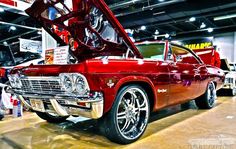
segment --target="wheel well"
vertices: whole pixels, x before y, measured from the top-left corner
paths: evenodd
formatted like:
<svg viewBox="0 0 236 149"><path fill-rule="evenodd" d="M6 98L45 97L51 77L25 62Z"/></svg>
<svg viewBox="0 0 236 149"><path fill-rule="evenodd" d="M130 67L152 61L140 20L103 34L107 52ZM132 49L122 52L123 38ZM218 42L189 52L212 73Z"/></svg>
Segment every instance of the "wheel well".
<svg viewBox="0 0 236 149"><path fill-rule="evenodd" d="M146 92L147 93L150 105L150 111L153 111L154 105L154 101L155 99L152 87L147 83L146 82L138 81L133 81L135 82L130 82L124 83L121 87L120 85L119 91L124 87L130 85L140 85Z"/></svg>
<svg viewBox="0 0 236 149"><path fill-rule="evenodd" d="M213 82L215 86L216 89L217 87L217 83L213 81Z"/></svg>

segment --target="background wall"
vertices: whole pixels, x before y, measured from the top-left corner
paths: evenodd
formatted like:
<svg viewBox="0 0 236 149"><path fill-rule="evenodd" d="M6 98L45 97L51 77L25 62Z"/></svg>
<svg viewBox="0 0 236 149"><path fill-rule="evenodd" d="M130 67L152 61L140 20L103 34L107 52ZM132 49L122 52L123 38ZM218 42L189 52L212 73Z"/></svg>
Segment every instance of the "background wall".
<svg viewBox="0 0 236 149"><path fill-rule="evenodd" d="M232 33L228 33L215 36L213 42L214 45L218 45L217 46L219 49L219 51L221 58L227 58L229 62L236 62L236 32Z"/></svg>

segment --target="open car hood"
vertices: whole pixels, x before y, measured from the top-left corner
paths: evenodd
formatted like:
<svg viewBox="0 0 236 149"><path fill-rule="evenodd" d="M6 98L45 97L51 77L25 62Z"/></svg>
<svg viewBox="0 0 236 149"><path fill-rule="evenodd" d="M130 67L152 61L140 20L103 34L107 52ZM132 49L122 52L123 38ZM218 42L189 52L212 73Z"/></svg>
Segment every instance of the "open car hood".
<svg viewBox="0 0 236 149"><path fill-rule="evenodd" d="M120 56L124 54L129 50L131 55L142 58L142 56L131 40L126 33L124 29L107 5L103 0L36 0L30 8L26 10L26 13L37 20L44 28L47 32L53 36L61 46L70 44L72 52L80 61L101 56ZM71 9L66 3L71 3Z"/></svg>

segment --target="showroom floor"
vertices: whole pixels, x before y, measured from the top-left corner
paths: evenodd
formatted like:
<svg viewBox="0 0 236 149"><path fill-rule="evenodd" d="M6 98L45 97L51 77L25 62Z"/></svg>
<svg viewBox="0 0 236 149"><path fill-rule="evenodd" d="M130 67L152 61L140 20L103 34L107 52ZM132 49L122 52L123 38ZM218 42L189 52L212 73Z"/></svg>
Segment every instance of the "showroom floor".
<svg viewBox="0 0 236 149"><path fill-rule="evenodd" d="M172 149L195 148L193 149L202 148L225 148L236 149L236 97L220 97L217 102L217 106L213 109L209 111L203 110L196 110L193 105L190 109L183 110L178 106L152 114L150 123L144 136L135 143L126 146L122 146L112 143L99 133L96 121L71 118L69 121L61 124L51 124L39 119L35 114L29 113L25 113L23 120L22 118L12 119L11 117L7 117L2 121L0 123L0 149L23 148L61 148L59 149L78 148L125 148L134 149L141 148L145 149L149 148L158 149Z"/></svg>

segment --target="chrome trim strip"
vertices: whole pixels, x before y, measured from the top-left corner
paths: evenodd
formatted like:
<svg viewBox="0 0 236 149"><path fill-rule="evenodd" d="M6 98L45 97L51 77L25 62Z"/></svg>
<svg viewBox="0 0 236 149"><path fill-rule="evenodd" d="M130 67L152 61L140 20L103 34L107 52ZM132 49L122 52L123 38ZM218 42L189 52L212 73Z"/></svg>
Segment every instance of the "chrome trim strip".
<svg viewBox="0 0 236 149"><path fill-rule="evenodd" d="M95 97L87 97L89 96L84 97L64 95L65 96L61 95L51 95L35 94L29 94L25 93L13 92L16 94L19 96L19 95L30 98L41 99L46 99L44 98L51 99L63 99L67 98L65 99L70 100L76 101L75 100L82 103L89 103L98 102L102 100L101 97L102 99L102 95L100 98L99 96Z"/></svg>
<svg viewBox="0 0 236 149"><path fill-rule="evenodd" d="M45 76L39 77L35 76L29 77L24 76L22 77L21 75L20 79L34 80L44 80L48 81L46 80L53 81L60 81L60 77L56 76L52 77L54 76L48 76L50 77L47 76L43 77Z"/></svg>

